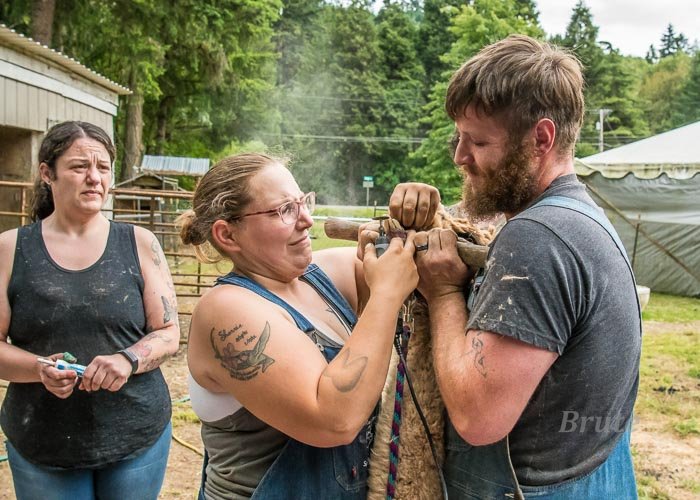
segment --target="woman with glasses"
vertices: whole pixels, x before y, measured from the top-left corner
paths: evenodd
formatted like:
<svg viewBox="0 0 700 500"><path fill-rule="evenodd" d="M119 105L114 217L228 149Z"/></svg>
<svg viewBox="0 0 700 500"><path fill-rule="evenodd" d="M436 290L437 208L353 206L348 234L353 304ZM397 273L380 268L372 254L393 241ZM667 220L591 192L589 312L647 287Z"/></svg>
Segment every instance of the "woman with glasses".
<svg viewBox="0 0 700 500"><path fill-rule="evenodd" d="M193 313L189 339L188 356L192 405L202 422L202 436L207 454L200 499L262 498L365 499L372 417L388 371L397 314L405 298L417 285L412 231L404 243L396 237L380 259L369 244L362 262L357 257L355 248L338 248L312 252L309 236L315 200L314 193L303 194L283 160L260 154L239 154L220 161L203 178L196 189L192 209L181 217L181 237L203 260L211 262L202 245L207 243L233 264L233 271L217 280L217 285L200 299Z"/></svg>

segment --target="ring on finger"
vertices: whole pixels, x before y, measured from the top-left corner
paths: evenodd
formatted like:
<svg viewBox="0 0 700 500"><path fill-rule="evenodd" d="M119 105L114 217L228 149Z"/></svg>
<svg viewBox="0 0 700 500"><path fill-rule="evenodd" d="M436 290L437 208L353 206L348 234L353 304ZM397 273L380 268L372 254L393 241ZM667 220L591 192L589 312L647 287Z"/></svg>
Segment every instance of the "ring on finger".
<svg viewBox="0 0 700 500"><path fill-rule="evenodd" d="M428 243L421 245L416 245L415 247L415 251L417 252L424 251L428 250Z"/></svg>

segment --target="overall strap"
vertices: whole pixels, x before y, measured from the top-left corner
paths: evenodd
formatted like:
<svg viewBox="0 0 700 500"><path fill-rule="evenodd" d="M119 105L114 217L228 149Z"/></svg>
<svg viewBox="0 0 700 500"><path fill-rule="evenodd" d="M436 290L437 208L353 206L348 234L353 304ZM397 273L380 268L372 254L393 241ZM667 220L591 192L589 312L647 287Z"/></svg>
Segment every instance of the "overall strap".
<svg viewBox="0 0 700 500"><path fill-rule="evenodd" d="M542 206L553 206L572 210L588 217L600 225L609 235L615 244L618 250L624 259L635 286L635 295L640 321L640 335L642 326L641 319L641 308L638 295L636 291L636 282L632 268L624 247L615 229L605 215L603 210L597 207L592 206L578 200L562 196L548 196L527 209L528 210Z"/></svg>
<svg viewBox="0 0 700 500"><path fill-rule="evenodd" d="M224 276L217 278L216 285L227 284L238 286L249 290L257 294L273 303L282 307L292 316L298 328L306 333L315 330L314 326L300 313L288 303L248 277L232 272Z"/></svg>
<svg viewBox="0 0 700 500"><path fill-rule="evenodd" d="M600 225L610 236L613 240L619 251L625 260L631 273L632 271L626 251L615 229L605 215L602 209L590 205L572 198L561 196L550 196L541 200L528 209L544 206L554 206L569 209L580 213L590 218Z"/></svg>
<svg viewBox="0 0 700 500"><path fill-rule="evenodd" d="M337 311L345 320L351 330L357 322L357 318L355 313L343 295L338 290L327 275L315 264L310 264L306 271L300 278L305 281L311 286L324 298L326 302L333 306Z"/></svg>

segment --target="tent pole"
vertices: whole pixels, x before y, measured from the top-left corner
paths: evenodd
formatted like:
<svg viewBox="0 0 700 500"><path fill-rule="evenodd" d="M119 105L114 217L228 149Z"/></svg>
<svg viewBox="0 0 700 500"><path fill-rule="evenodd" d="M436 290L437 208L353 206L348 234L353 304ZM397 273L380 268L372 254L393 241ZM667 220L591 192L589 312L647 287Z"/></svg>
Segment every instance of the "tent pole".
<svg viewBox="0 0 700 500"><path fill-rule="evenodd" d="M635 224L635 234L633 250L631 266L634 273L636 257L638 240L639 230L641 222L641 214L638 214L636 226Z"/></svg>
<svg viewBox="0 0 700 500"><path fill-rule="evenodd" d="M691 276L700 282L700 275L688 267L668 249L660 242L651 236L641 227L637 229L642 235L677 264ZM594 188L592 186L581 179L591 192L595 195L626 222L633 227L636 225L608 200L604 197Z"/></svg>

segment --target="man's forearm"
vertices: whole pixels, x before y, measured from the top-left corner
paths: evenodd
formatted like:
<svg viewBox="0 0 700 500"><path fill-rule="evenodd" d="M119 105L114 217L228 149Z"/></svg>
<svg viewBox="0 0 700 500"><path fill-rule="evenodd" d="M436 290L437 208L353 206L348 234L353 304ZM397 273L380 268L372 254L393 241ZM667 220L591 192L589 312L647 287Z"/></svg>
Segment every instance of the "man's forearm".
<svg viewBox="0 0 700 500"><path fill-rule="evenodd" d="M465 331L468 317L465 302L461 292L442 296L429 301L429 310L433 351L434 367L439 388L443 399L450 414L460 411L462 400L461 396L467 385L466 374L467 360L465 356L469 351Z"/></svg>

